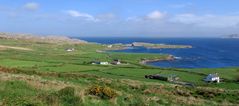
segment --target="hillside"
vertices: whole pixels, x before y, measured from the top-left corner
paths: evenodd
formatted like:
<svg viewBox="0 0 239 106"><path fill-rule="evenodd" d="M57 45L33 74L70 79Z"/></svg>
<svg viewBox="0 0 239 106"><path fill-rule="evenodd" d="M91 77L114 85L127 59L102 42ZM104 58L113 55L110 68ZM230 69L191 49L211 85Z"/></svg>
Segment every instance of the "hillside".
<svg viewBox="0 0 239 106"><path fill-rule="evenodd" d="M235 105L239 104L239 85L238 80L239 72L239 68L198 69L185 69L163 68L158 68L139 63L144 60L153 60L158 59L163 60L167 59L169 55L155 54L137 53L99 52L107 49L107 45L97 44L79 40L75 40L65 37L61 38L43 37L31 35L27 35L21 36L17 34L13 36L5 33L0 35L0 105L6 106L11 105L24 105L43 106L48 105L52 106L65 105L79 106L84 105L98 105L102 106L113 105L119 106L126 105L141 106L148 105L152 106L165 105L206 105L210 106L217 105ZM179 81L173 82L151 79L146 79L144 75L154 75L152 74L172 75L176 75L179 77ZM220 83L206 83L202 80L210 73L217 73L224 80ZM120 60L121 64L117 65L109 64L104 65L98 64L92 64L93 61L106 62L110 63L116 59ZM67 51L68 48L75 48L71 51Z"/></svg>
<svg viewBox="0 0 239 106"><path fill-rule="evenodd" d="M72 39L68 37L64 36L55 36L57 35L51 36L39 36L28 34L22 34L6 33L0 33L0 39L7 39L18 40L32 42L47 43L68 43L72 44L87 43L87 42L82 40L76 39Z"/></svg>

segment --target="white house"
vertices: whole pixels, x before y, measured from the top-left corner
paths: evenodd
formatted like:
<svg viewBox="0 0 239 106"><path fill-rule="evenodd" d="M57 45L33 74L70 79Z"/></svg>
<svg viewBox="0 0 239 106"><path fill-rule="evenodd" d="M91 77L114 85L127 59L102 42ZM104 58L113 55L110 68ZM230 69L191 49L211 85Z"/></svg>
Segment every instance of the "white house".
<svg viewBox="0 0 239 106"><path fill-rule="evenodd" d="M92 61L91 64L100 64L100 62L96 61Z"/></svg>
<svg viewBox="0 0 239 106"><path fill-rule="evenodd" d="M204 80L204 81L209 82L215 82L219 83L220 82L220 78L217 73L215 74L209 74Z"/></svg>
<svg viewBox="0 0 239 106"><path fill-rule="evenodd" d="M100 62L101 65L109 65L109 63L107 62Z"/></svg>
<svg viewBox="0 0 239 106"><path fill-rule="evenodd" d="M65 50L69 52L75 51L75 49L73 48L69 48Z"/></svg>
<svg viewBox="0 0 239 106"><path fill-rule="evenodd" d="M109 45L106 47L111 48L112 48L113 45Z"/></svg>

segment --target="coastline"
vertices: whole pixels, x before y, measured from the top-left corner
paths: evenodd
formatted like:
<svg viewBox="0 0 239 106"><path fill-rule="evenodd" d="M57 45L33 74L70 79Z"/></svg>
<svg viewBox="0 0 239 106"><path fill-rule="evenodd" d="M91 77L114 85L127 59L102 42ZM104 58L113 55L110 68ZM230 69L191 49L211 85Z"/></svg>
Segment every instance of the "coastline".
<svg viewBox="0 0 239 106"><path fill-rule="evenodd" d="M194 48L192 46L188 45L163 45L165 46L159 45L161 46L147 46L149 47L145 46L144 45L145 48L152 49L181 49Z"/></svg>
<svg viewBox="0 0 239 106"><path fill-rule="evenodd" d="M145 64L153 62L166 61L164 60L168 61L172 61L176 59L175 58L173 55L169 55L165 58L158 59L160 58L152 59L144 59L139 62L141 64Z"/></svg>
<svg viewBox="0 0 239 106"><path fill-rule="evenodd" d="M149 49L181 49L194 48L190 45L178 45L162 44L155 44L151 43L139 42L134 42L131 44L117 44L103 45L105 46L104 50L123 50L127 49L131 47L143 47Z"/></svg>

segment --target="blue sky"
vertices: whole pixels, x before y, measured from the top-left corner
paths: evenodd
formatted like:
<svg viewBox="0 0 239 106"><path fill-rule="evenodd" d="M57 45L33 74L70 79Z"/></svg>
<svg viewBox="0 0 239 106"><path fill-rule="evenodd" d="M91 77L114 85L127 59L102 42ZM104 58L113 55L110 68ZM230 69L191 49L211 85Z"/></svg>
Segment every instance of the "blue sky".
<svg viewBox="0 0 239 106"><path fill-rule="evenodd" d="M89 37L90 36L117 37L215 37L228 34L239 33L239 0L0 0L0 32L29 33L43 35L56 35L79 36Z"/></svg>

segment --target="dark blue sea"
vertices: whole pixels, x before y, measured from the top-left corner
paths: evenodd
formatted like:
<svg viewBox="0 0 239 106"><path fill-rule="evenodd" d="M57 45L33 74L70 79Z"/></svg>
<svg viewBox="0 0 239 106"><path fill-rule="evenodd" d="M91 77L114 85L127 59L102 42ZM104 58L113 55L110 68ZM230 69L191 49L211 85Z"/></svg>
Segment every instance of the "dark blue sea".
<svg viewBox="0 0 239 106"><path fill-rule="evenodd" d="M156 49L138 48L123 50L119 50L115 52L118 52L142 53L152 53L167 54L171 54L177 57L177 59L173 61L164 61L149 63L149 65L157 66L162 67L185 68L214 68L231 67L235 67L239 66L239 39L231 39L211 38L79 38L90 42L95 42L105 44L121 43L126 44L134 42L147 42L149 43L168 44L191 45L194 48L186 49Z"/></svg>

